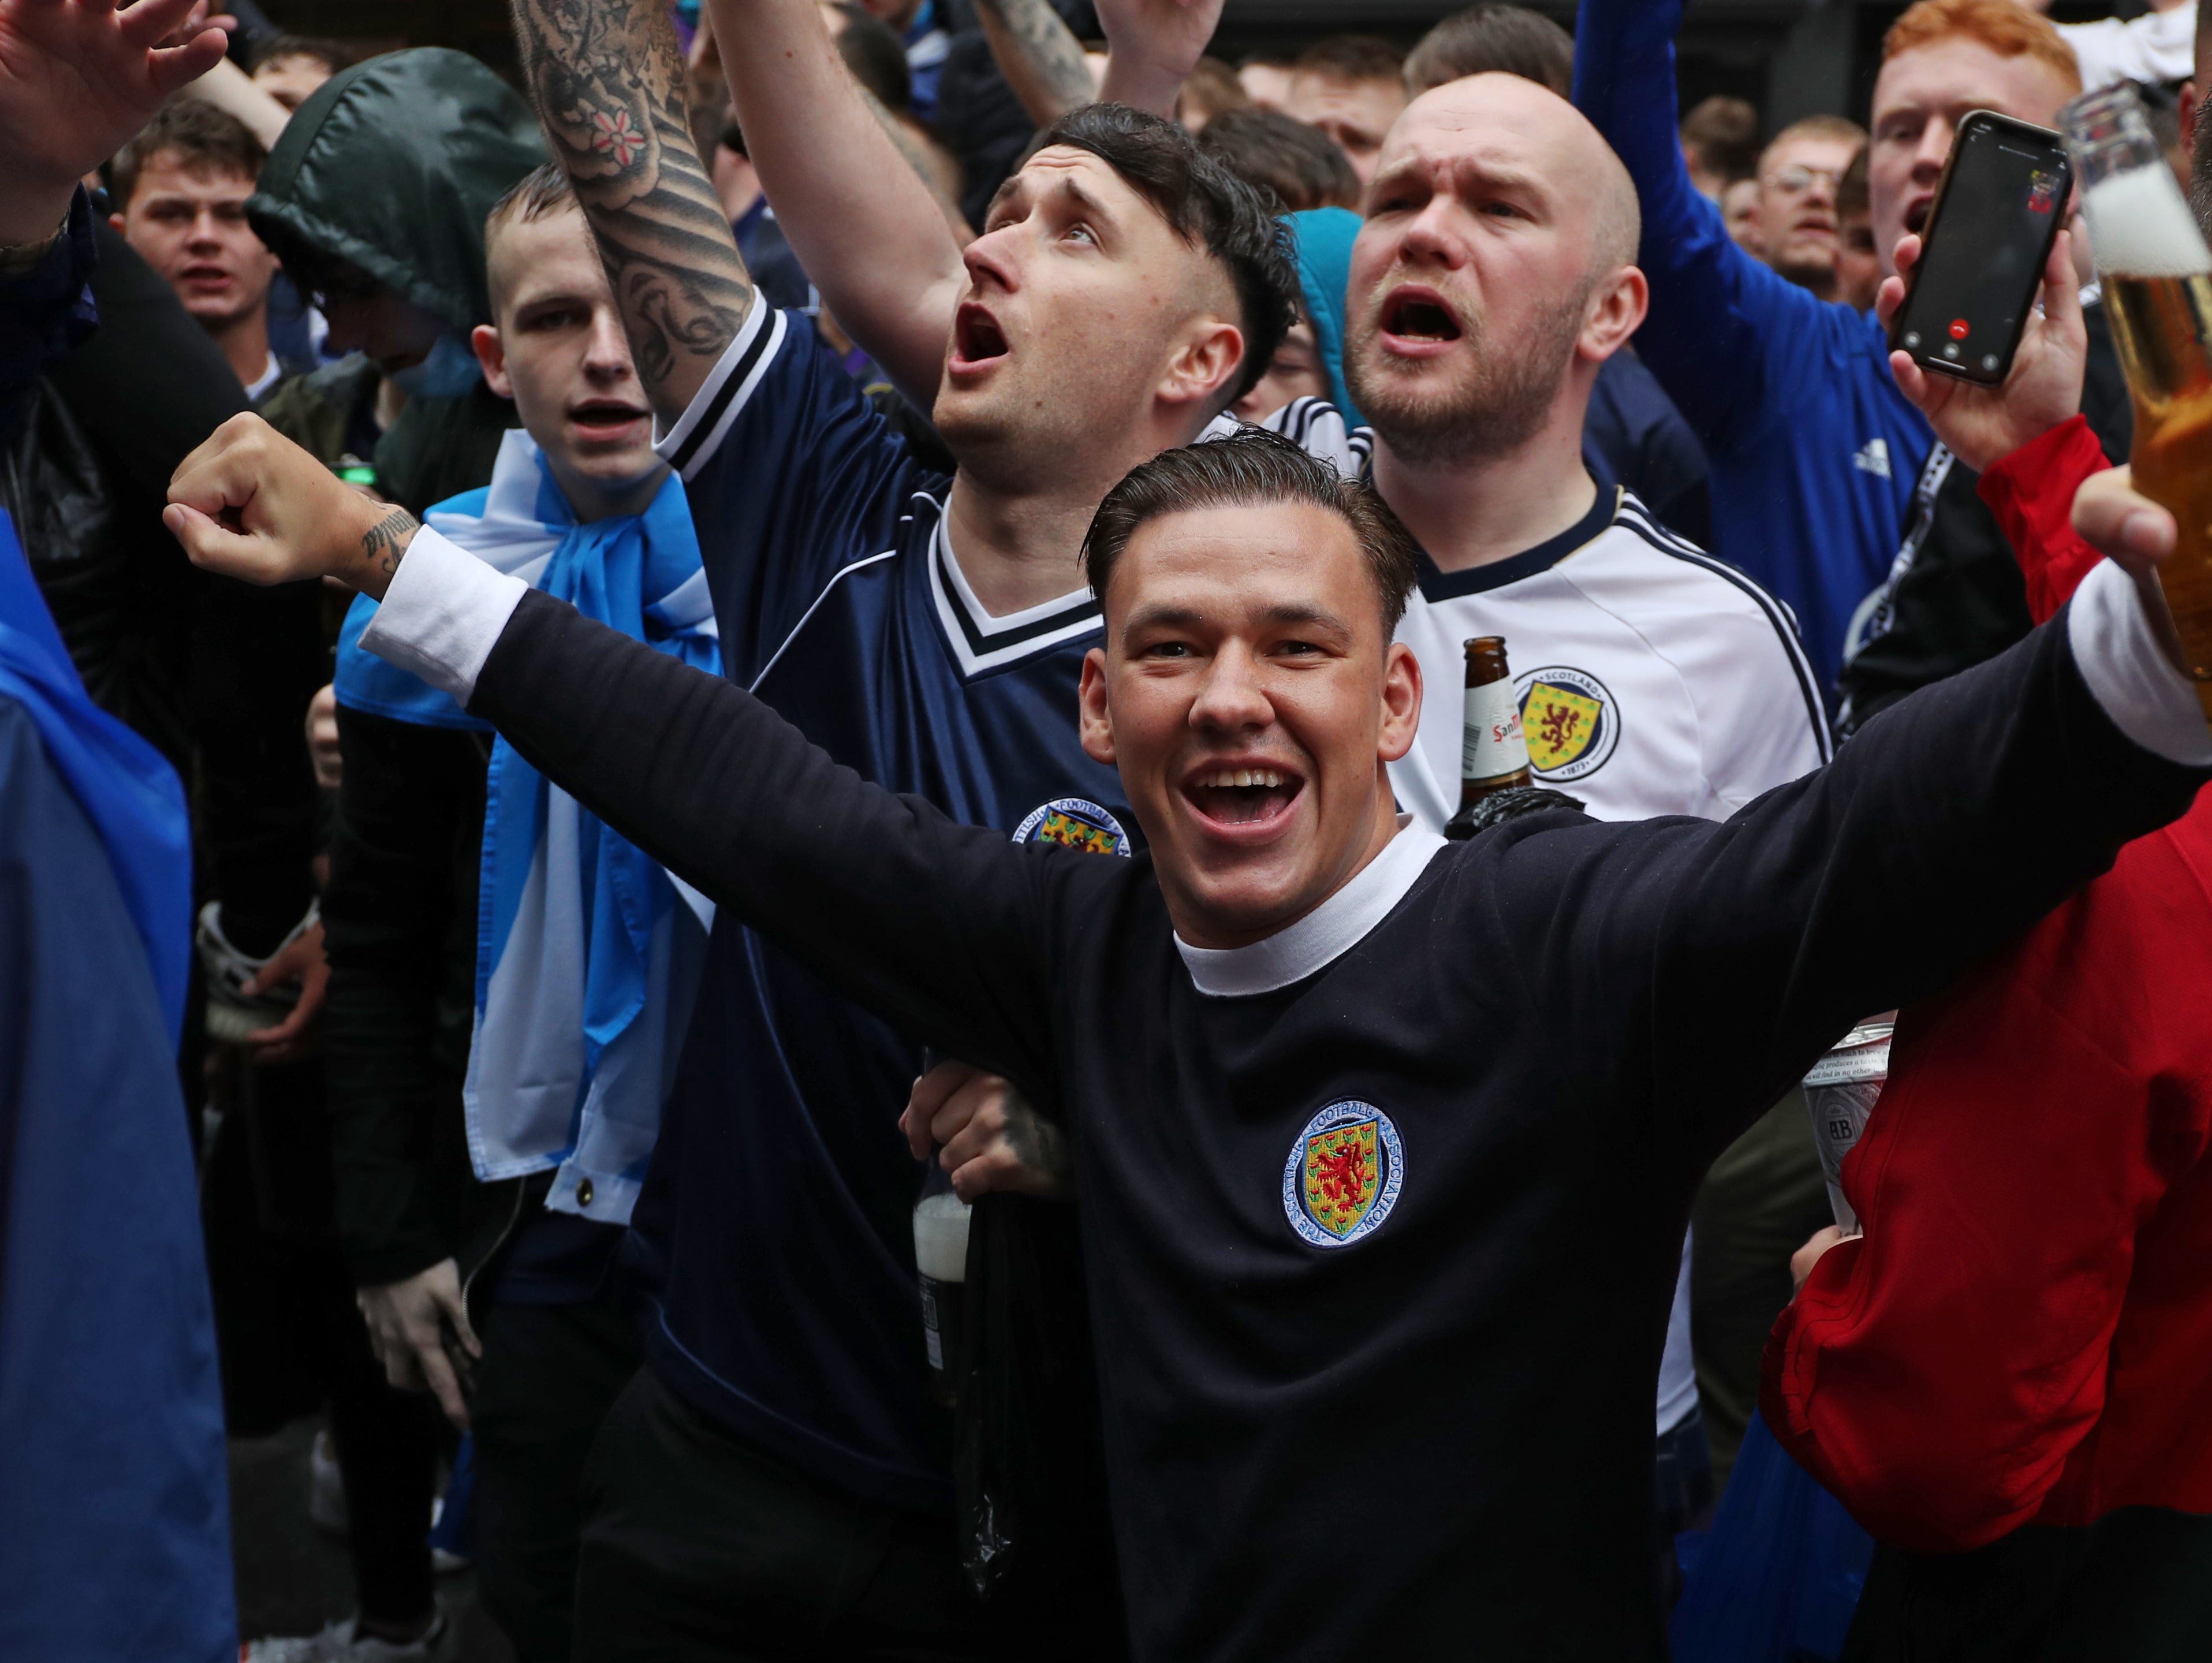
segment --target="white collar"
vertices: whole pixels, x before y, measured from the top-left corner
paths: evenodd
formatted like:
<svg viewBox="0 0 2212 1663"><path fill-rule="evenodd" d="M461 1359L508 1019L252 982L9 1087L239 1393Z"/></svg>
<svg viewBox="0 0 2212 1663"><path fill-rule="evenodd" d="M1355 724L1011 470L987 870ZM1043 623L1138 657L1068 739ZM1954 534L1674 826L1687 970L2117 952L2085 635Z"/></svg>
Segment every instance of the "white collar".
<svg viewBox="0 0 2212 1663"><path fill-rule="evenodd" d="M257 403L276 385L283 376L283 367L276 354L271 349L268 354L264 372L255 382L244 389L249 402Z"/></svg>
<svg viewBox="0 0 2212 1663"><path fill-rule="evenodd" d="M1358 944L1398 904L1446 840L1401 816L1401 828L1382 851L1346 883L1311 912L1272 936L1239 949L1210 950L1192 946L1177 935L1175 943L1199 992L1215 997L1246 997L1273 992L1312 975Z"/></svg>

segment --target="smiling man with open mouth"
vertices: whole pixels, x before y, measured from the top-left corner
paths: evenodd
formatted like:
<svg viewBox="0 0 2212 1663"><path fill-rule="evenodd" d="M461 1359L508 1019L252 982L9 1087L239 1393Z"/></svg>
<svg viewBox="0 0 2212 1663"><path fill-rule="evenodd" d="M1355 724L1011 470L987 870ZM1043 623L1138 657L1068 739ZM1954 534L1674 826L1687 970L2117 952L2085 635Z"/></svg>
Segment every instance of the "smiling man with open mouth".
<svg viewBox="0 0 2212 1663"><path fill-rule="evenodd" d="M1264 433L1170 452L1135 469L1101 504L1085 547L1105 622L1080 688L1084 748L1117 770L1149 852L1125 861L1010 842L860 780L746 693L592 624L420 530L395 549L310 458L241 416L185 463L167 518L198 561L263 582L330 573L386 598L365 645L432 678L614 826L848 993L1013 1082L1071 1127L1100 1368L1109 1481L1135 1657L1146 1660L1480 1656L1620 1662L1664 1655L1648 1559L1651 1387L1692 1192L1710 1159L1861 1014L1934 992L2106 865L2120 844L2180 815L2212 774L2212 734L2126 570L2101 566L2061 616L1999 659L1907 701L1836 761L1727 819L1607 823L1542 808L1457 845L1400 822L1388 768L1414 741L1422 691L1414 655L1390 637L1414 580L1413 550L1366 489ZM2051 780L2081 776L2100 789L2052 797Z"/></svg>

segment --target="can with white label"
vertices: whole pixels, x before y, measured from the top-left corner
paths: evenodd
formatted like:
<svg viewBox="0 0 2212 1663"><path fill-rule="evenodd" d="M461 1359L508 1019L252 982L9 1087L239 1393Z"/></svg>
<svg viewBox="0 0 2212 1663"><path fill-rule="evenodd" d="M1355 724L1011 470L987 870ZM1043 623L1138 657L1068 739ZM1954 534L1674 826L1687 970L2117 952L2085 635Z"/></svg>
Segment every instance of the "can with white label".
<svg viewBox="0 0 2212 1663"><path fill-rule="evenodd" d="M1858 1140L1887 1080L1896 1012L1893 1011L1864 1021L1844 1035L1805 1077L1803 1084L1832 1207L1838 1226L1848 1236L1860 1234L1860 1223L1841 1187L1840 1171L1844 1159Z"/></svg>

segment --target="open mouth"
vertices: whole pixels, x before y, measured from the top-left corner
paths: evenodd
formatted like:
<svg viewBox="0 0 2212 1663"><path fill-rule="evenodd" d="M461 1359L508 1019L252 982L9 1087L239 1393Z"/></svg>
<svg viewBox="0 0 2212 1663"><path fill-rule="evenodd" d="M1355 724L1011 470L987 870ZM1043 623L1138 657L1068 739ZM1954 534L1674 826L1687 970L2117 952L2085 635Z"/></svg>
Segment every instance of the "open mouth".
<svg viewBox="0 0 2212 1663"><path fill-rule="evenodd" d="M975 303L962 304L956 314L954 338L955 359L967 366L975 366L1005 356L1008 351L1005 336L988 311Z"/></svg>
<svg viewBox="0 0 2212 1663"><path fill-rule="evenodd" d="M645 418L647 413L642 408L616 400L588 400L570 408L568 420L586 436L613 436Z"/></svg>
<svg viewBox="0 0 2212 1663"><path fill-rule="evenodd" d="M1276 821L1287 812L1303 788L1304 780L1292 773L1273 768L1218 768L1199 773L1184 784L1185 798L1202 818L1220 827L1259 828Z"/></svg>
<svg viewBox="0 0 2212 1663"><path fill-rule="evenodd" d="M1933 201L1932 197L1918 198L1908 206L1904 215L1905 228L1909 234L1918 235L1923 231Z"/></svg>
<svg viewBox="0 0 2212 1663"><path fill-rule="evenodd" d="M1463 331L1448 308L1436 296L1416 290L1397 293L1386 302L1382 320L1382 330L1396 337L1414 343L1443 343L1460 339Z"/></svg>

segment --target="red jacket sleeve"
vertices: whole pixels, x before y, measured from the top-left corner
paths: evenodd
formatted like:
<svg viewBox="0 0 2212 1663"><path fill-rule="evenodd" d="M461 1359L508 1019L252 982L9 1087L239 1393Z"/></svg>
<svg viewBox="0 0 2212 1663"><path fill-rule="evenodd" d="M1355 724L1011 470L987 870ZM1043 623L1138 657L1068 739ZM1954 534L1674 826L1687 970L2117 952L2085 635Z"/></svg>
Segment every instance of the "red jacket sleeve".
<svg viewBox="0 0 2212 1663"><path fill-rule="evenodd" d="M1996 462L1981 476L1978 489L2008 540L2023 570L2031 615L2039 625L2054 615L2103 555L2073 531L2070 505L2082 482L2111 465L2085 418L2078 415Z"/></svg>
<svg viewBox="0 0 2212 1663"><path fill-rule="evenodd" d="M1827 1252L1774 1329L1766 1350L1761 1405L1778 1440L1878 1539L1912 1551L1954 1551L1986 1544L2033 1518L2105 1407L2112 1339L2129 1289L2138 1233L2178 1174L2175 1138L2160 1133L2156 1082L2178 1041L2160 980L2172 966L2203 964L2206 950L2186 938L2209 922L2203 899L2189 907L2164 835L2132 844L2115 868L1948 995L1903 1013L1888 1086L1842 1177L1866 1233Z"/></svg>

